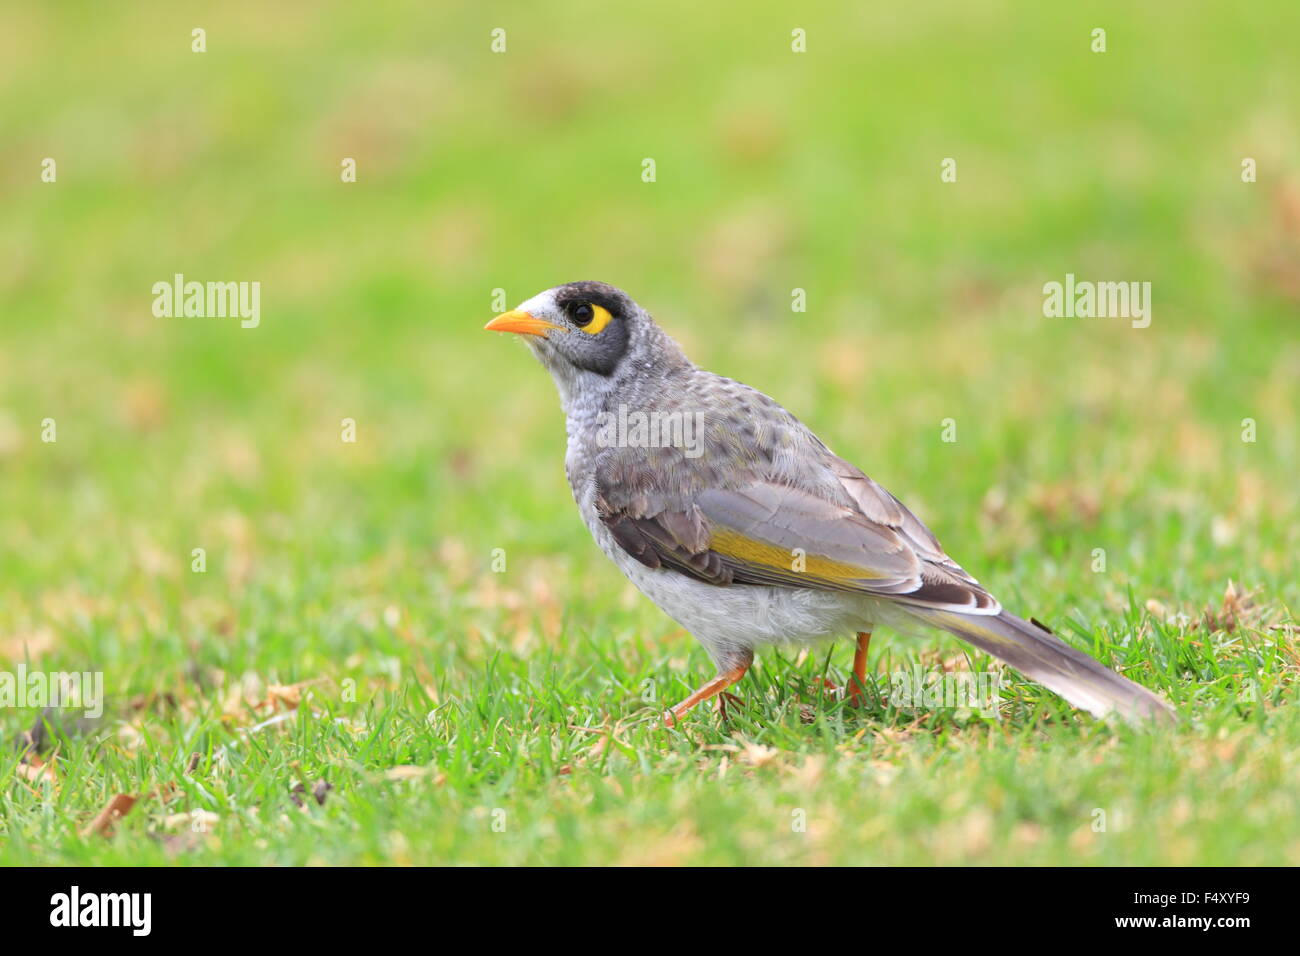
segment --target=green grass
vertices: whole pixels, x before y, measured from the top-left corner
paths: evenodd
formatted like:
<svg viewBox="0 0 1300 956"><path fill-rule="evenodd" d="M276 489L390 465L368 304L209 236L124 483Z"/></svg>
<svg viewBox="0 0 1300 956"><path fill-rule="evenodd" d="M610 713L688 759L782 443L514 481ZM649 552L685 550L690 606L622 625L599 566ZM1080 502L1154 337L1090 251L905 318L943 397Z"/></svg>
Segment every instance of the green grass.
<svg viewBox="0 0 1300 956"><path fill-rule="evenodd" d="M333 4L325 14L248 2L135 11L74 2L13 10L0 45L0 669L103 670L109 709L99 724L54 736L44 783L8 744L0 753L0 863L903 863L1300 864L1297 576L1300 449L1300 171L1296 5L1211 3L1192 21L1171 5L948 3L899 10L857 4L737 5L727 17L690 5L441 11L420 3ZM948 637L874 639L870 705L852 709L819 683L844 684L850 645L760 656L727 723L703 708L676 732L656 715L713 673L705 653L626 583L588 539L562 474L563 420L546 374L515 344L481 332L496 287L511 303L577 277L626 287L707 367L763 388L909 505L1004 603L1167 697L1183 719L1159 734L1094 722L1010 671L1000 720L956 710L899 711L886 700L892 672L993 667ZM262 323L152 317L150 286L173 275L262 282ZM1042 285L1065 276L1153 282L1153 323L1042 317ZM82 833L111 798L143 797L109 837ZM36 710L0 708L5 741L34 726ZM358 158L359 182L338 182L341 157ZM488 53L489 30L508 29L508 53ZM192 27L208 29L208 53L188 52ZM58 159L58 183L38 181L43 157ZM808 53L789 52L791 28L808 30ZM1108 53L1087 50L1095 26L1108 29ZM958 182L938 181L946 156L958 158ZM788 311L794 287L808 290L808 312ZM1245 156L1258 159L1259 182L1240 182ZM658 182L640 182L642 158L657 159ZM357 420L358 442L340 442L341 419ZM39 440L44 418L56 419L58 442Z"/></svg>

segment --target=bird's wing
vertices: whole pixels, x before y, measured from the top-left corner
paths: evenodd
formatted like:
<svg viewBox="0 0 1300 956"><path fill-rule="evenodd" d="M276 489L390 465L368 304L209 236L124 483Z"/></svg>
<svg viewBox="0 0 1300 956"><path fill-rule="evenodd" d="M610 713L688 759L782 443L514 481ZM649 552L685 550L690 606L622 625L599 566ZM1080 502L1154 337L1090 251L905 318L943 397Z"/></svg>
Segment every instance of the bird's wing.
<svg viewBox="0 0 1300 956"><path fill-rule="evenodd" d="M596 504L600 518L622 549L648 567L669 569L718 586L756 584L855 592L889 597L911 605L972 613L998 613L998 603L945 554L931 532L894 497L851 465L825 451L814 481L764 476L747 469L726 479L665 492L638 450L617 449L597 463Z"/></svg>

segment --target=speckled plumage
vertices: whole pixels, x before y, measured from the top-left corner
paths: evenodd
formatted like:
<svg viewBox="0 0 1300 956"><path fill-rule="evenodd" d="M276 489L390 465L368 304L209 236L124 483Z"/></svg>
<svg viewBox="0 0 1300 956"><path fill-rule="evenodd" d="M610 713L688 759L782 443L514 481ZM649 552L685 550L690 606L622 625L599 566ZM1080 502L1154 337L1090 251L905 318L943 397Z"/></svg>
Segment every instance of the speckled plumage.
<svg viewBox="0 0 1300 956"><path fill-rule="evenodd" d="M828 448L786 409L756 389L698 368L628 295L602 282L580 282L549 289L509 313L549 327L523 336L557 383L567 422L566 470L580 513L600 548L638 588L706 647L720 671L742 673L757 646L814 642L871 630L877 625L917 622L949 630L1011 664L1091 712L1146 716L1167 711L1162 701L1045 632L1005 612L995 599L945 553L932 533L892 495ZM672 442L610 441L609 421L630 412L659 420L698 425L698 431L672 431ZM597 306L612 316L598 334L585 334L582 319Z"/></svg>

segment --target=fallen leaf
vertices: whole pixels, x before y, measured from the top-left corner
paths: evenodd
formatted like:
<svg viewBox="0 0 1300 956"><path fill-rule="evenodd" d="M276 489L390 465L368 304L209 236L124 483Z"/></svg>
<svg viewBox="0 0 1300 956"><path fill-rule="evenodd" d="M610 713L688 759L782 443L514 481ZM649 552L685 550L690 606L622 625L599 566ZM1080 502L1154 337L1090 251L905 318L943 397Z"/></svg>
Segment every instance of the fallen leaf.
<svg viewBox="0 0 1300 956"><path fill-rule="evenodd" d="M411 763L402 763L402 765L391 767L383 772L383 780L415 780L427 777L434 777L434 783L442 783L443 775L431 766L416 766Z"/></svg>
<svg viewBox="0 0 1300 956"><path fill-rule="evenodd" d="M56 641L54 631L48 628L42 628L34 631L17 633L0 638L0 656L15 659L37 659L55 647Z"/></svg>
<svg viewBox="0 0 1300 956"><path fill-rule="evenodd" d="M1246 622L1255 610L1255 605L1252 594L1238 589L1233 581L1229 580L1219 609L1216 614L1213 608L1207 608L1204 614L1205 625L1209 631L1221 630L1230 633L1234 631L1239 623Z"/></svg>
<svg viewBox="0 0 1300 956"><path fill-rule="evenodd" d="M779 757L780 751L774 748L749 742L742 742L742 748L741 759L750 766L757 768L772 762Z"/></svg>
<svg viewBox="0 0 1300 956"><path fill-rule="evenodd" d="M57 782L57 778L51 765L37 763L35 758L32 763L19 763L16 768L17 775L22 778L32 783L49 782Z"/></svg>
<svg viewBox="0 0 1300 956"><path fill-rule="evenodd" d="M171 814L163 819L163 828L170 830L186 828L196 833L208 832L220 822L220 815L209 811L193 811Z"/></svg>
<svg viewBox="0 0 1300 956"><path fill-rule="evenodd" d="M302 685L272 685L267 686L266 693L266 703L275 708L281 707L292 710L297 708L301 701Z"/></svg>
<svg viewBox="0 0 1300 956"><path fill-rule="evenodd" d="M94 835L111 837L115 823L127 814L137 802L138 798L129 794L117 794L108 803L82 832L82 837Z"/></svg>
<svg viewBox="0 0 1300 956"><path fill-rule="evenodd" d="M333 788L327 781L320 780L312 787L312 796L319 805L324 805L328 794ZM304 784L300 782L291 787L290 797L294 804L300 808L305 807L305 802L301 796L307 792Z"/></svg>

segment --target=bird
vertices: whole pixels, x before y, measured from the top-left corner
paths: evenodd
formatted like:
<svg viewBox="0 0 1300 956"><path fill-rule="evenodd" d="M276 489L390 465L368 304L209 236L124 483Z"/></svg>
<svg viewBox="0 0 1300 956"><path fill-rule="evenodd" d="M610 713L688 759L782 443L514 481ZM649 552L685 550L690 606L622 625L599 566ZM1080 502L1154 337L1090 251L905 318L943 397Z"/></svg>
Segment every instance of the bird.
<svg viewBox="0 0 1300 956"><path fill-rule="evenodd" d="M486 330L517 334L553 377L566 420L565 470L580 514L598 546L634 586L704 646L716 669L716 675L663 715L667 725L675 725L696 705L713 697L722 712L762 646L804 646L854 635L856 644L848 697L862 698L871 636L879 625L909 632L919 626L944 630L999 659L1097 718L1116 716L1135 722L1170 719L1175 713L1164 700L1060 639L1043 625L1016 617L943 550L934 534L890 492L833 451L796 417L763 392L695 365L673 339L626 292L601 281L576 281L550 288L487 322Z"/></svg>

